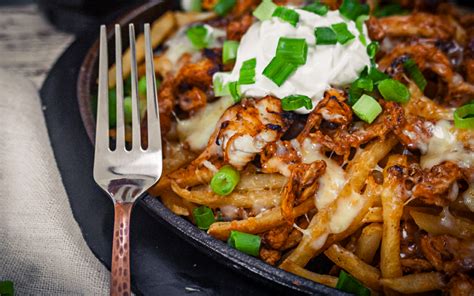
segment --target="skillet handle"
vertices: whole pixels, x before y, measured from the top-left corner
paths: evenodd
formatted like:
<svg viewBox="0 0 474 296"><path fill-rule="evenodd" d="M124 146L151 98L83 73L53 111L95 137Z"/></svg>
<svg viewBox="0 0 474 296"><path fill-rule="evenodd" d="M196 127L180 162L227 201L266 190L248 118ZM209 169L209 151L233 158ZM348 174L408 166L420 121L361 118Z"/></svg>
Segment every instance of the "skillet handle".
<svg viewBox="0 0 474 296"><path fill-rule="evenodd" d="M130 273L130 245L129 241L130 221L131 211L134 203L122 202L116 202L114 205L114 228L112 253L111 278L110 295L117 296L131 296Z"/></svg>

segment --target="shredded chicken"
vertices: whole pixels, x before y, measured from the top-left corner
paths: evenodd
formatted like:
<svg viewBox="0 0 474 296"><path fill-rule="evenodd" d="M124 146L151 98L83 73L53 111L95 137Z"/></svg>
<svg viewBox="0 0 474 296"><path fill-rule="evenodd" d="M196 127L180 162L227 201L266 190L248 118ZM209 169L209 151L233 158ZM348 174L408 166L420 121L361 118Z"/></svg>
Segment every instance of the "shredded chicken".
<svg viewBox="0 0 474 296"><path fill-rule="evenodd" d="M462 173L459 167L454 163L447 161L433 167L429 170L424 170L418 180L415 180L415 185L412 190L413 197L422 199L426 203L440 206L444 206L450 203L452 201L447 198L449 191L454 183L463 178Z"/></svg>
<svg viewBox="0 0 474 296"><path fill-rule="evenodd" d="M434 266L436 270L445 272L452 275L457 273L470 271L474 269L474 242L461 240L448 235L433 236L429 235L425 235L421 240L421 249L426 259Z"/></svg>

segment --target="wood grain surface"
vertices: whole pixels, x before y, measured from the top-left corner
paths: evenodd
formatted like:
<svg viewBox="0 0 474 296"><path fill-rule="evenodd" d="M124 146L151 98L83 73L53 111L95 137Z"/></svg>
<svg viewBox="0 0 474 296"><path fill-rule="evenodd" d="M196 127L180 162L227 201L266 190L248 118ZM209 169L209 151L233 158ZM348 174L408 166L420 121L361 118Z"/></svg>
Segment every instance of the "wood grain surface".
<svg viewBox="0 0 474 296"><path fill-rule="evenodd" d="M0 68L20 74L31 80L39 88L43 82L49 70L59 56L68 46L73 40L73 35L58 31L48 22L40 12L35 4L17 6L0 6Z"/></svg>

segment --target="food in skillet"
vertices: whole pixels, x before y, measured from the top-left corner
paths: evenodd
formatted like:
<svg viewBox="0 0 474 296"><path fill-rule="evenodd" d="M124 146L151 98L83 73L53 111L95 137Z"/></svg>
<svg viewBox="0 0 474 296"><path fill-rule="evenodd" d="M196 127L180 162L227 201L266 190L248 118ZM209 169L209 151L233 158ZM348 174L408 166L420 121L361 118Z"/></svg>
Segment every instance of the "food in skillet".
<svg viewBox="0 0 474 296"><path fill-rule="evenodd" d="M360 295L381 294L446 293L452 295L472 295L474 288L474 77L474 16L451 4L440 1L358 2L353 0L310 2L302 1L213 0L183 1L185 9L204 12L167 12L152 25L153 44L156 48L155 65L160 82L158 93L164 148L164 178L150 191L175 213L191 220L201 229L241 251L313 281ZM110 84L114 86L115 70L111 69ZM145 82L141 81L140 96L146 91ZM130 69L124 68L124 80L128 80ZM125 113L127 109L130 99L125 99ZM130 59L127 51L123 60Z"/></svg>

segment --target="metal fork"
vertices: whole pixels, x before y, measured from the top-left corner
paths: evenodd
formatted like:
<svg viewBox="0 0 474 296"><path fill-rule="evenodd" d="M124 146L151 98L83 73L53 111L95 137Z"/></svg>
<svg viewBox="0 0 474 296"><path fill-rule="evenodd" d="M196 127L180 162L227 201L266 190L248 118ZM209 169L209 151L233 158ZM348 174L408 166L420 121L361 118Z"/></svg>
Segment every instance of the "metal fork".
<svg viewBox="0 0 474 296"><path fill-rule="evenodd" d="M158 104L149 23L144 25L147 93L147 115L148 145L147 149L142 149L140 130L140 114L138 98L138 85L134 27L131 23L129 27L131 59L131 72L132 122L132 139L131 150L127 150L125 142L125 130L123 104L124 100L122 70L122 46L120 25L115 25L116 95L117 110L116 121L116 147L112 150L109 145L108 75L108 57L106 27L102 25L100 31L99 80L97 119L95 147L94 170L94 178L96 182L111 198L114 204L115 216L112 253L111 282L110 295L131 295L130 276L130 246L129 242L130 216L134 202L148 189L159 180L162 172L162 150Z"/></svg>

